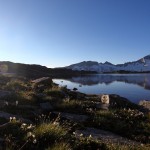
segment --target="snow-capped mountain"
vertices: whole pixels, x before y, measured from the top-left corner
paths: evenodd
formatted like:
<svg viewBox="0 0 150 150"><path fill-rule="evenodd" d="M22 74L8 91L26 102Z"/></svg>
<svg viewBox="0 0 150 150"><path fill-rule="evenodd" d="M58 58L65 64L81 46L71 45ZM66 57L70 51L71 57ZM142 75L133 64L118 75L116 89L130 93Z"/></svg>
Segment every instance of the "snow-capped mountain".
<svg viewBox="0 0 150 150"><path fill-rule="evenodd" d="M143 72L150 71L150 55L148 55L136 61L126 63L122 64L115 65L110 63L111 62L100 63L93 61L85 61L75 64L71 65L67 67L66 68L74 70L77 70L82 71L80 70L89 71L95 71L99 73L108 72L122 71L139 72Z"/></svg>

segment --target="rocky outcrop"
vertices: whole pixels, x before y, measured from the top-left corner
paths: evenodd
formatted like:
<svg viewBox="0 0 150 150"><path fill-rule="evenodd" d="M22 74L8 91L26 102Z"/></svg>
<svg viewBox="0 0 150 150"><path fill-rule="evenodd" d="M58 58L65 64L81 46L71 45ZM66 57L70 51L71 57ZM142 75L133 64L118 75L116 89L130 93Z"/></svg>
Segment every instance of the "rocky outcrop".
<svg viewBox="0 0 150 150"><path fill-rule="evenodd" d="M132 141L128 139L115 134L111 132L98 129L92 128L87 128L83 130L77 130L75 131L75 135L78 137L82 136L92 138L96 140L101 140L105 142L109 142L118 144L127 145L138 145L142 144L134 141Z"/></svg>

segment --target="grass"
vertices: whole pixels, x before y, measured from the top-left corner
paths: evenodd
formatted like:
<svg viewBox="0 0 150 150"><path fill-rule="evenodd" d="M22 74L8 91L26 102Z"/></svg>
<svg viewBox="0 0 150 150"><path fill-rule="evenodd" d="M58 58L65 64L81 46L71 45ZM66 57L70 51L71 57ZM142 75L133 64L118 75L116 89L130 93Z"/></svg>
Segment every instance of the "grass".
<svg viewBox="0 0 150 150"><path fill-rule="evenodd" d="M52 97L64 98L65 96L62 91L61 91L57 89L54 90L54 89L46 91L45 90L45 94Z"/></svg>
<svg viewBox="0 0 150 150"><path fill-rule="evenodd" d="M97 111L93 117L93 125L94 125L99 128L103 129L108 130L121 135L137 141L141 141L145 143L150 143L150 121L148 117L141 112L137 110L125 109L119 109L121 110L105 111Z"/></svg>
<svg viewBox="0 0 150 150"><path fill-rule="evenodd" d="M45 147L46 145L48 146L53 144L53 142L54 144L56 140L57 142L61 141L63 138L63 140L67 138L67 131L65 129L58 125L53 123L44 123L38 126L37 127L34 131L34 133L38 141L38 144L41 145L43 144L41 143L45 143Z"/></svg>
<svg viewBox="0 0 150 150"><path fill-rule="evenodd" d="M5 141L5 148L14 150L15 149L20 149L20 148L24 150L28 149L39 150L83 150L94 150L98 149L109 150L129 150L127 149L136 150L145 150L150 148L150 113L142 113L139 106L128 101L124 99L120 100L118 96L110 96L110 106L108 111L97 109L95 107L95 103L99 101L99 97L95 95L86 95L81 93L69 91L64 87L61 88L54 84L50 87L46 86L44 90L39 90L37 91L31 87L33 87L32 83L27 79L19 77L8 77L0 76L0 90L8 90L12 92L10 95L3 97L3 101L9 102L9 105L1 108L1 112L2 111L13 114L19 115L27 119L32 119L33 125L28 124L23 127L23 122L16 121L14 122L10 122L7 127L0 128L0 137L4 137ZM86 128L87 127L94 127L100 129L104 129L136 141L146 143L146 145L141 146L127 145L112 143L100 140L97 140L90 137L77 137L72 133L75 131L82 128ZM38 119L34 119L35 115L31 116L33 112L38 114L41 110L39 112L39 104L42 102L49 102L52 106L54 111L56 111L86 115L90 118L85 122L79 124L75 122L71 122L67 121L63 118L57 117L52 112L50 116L44 115L40 113ZM0 122L1 124L5 123L9 121L8 119L0 118ZM18 101L18 106L14 106L16 101ZM37 109L33 109L32 110L32 106L36 106ZM31 107L23 107L24 105L31 106ZM50 113L49 111L44 113Z"/></svg>
<svg viewBox="0 0 150 150"><path fill-rule="evenodd" d="M76 100L72 100L66 101L66 99L62 100L61 101L61 102L55 104L57 105L54 105L55 109L60 111L64 111L72 113L79 113L83 112L82 106L83 108L82 103L83 102Z"/></svg>
<svg viewBox="0 0 150 150"><path fill-rule="evenodd" d="M72 149L69 143L61 142L59 143L57 143L51 147L50 147L45 150L72 150Z"/></svg>

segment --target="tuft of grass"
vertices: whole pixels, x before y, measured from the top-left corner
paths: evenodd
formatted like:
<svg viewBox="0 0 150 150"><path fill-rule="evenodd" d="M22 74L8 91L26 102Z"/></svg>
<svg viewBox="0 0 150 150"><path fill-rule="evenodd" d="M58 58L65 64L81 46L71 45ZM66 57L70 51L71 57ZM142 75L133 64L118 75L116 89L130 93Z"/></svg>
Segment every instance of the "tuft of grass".
<svg viewBox="0 0 150 150"><path fill-rule="evenodd" d="M69 143L63 142L59 142L61 143L57 143L53 145L53 146L46 149L47 150L72 150L72 149Z"/></svg>
<svg viewBox="0 0 150 150"><path fill-rule="evenodd" d="M40 138L42 138L44 136L52 136L57 138L55 139L61 138L59 137L65 136L67 132L60 126L58 125L53 124L55 123L44 123L40 125L34 130L35 135Z"/></svg>
<svg viewBox="0 0 150 150"><path fill-rule="evenodd" d="M84 111L83 109L82 102L77 100L73 100L67 101L64 100L59 103L56 103L55 107L54 105L55 109L62 111L74 113L80 113Z"/></svg>
<svg viewBox="0 0 150 150"><path fill-rule="evenodd" d="M62 139L64 140L68 138L68 133L66 129L65 129L61 126L60 126L58 122L51 122L49 123L43 123L36 127L34 131L33 132L35 135L37 139L39 146L43 145L43 142L48 148L48 146L53 144L56 140L58 142L62 140Z"/></svg>

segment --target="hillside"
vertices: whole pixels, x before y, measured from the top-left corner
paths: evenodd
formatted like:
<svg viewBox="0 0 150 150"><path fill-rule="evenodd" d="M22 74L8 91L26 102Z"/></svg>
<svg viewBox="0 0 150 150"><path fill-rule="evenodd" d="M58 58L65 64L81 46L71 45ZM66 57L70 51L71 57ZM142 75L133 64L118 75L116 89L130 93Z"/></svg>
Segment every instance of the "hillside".
<svg viewBox="0 0 150 150"><path fill-rule="evenodd" d="M15 63L7 61L0 61L0 69L1 67L0 71L1 73L5 72L3 73L12 73L18 75L25 76L30 78L34 78L46 76L55 77L68 77L74 75L74 76L84 74L90 73L94 73L96 72L86 71L78 71L72 70L68 68L53 68L55 69L45 67L45 66L38 65L32 64L34 65L27 64Z"/></svg>

